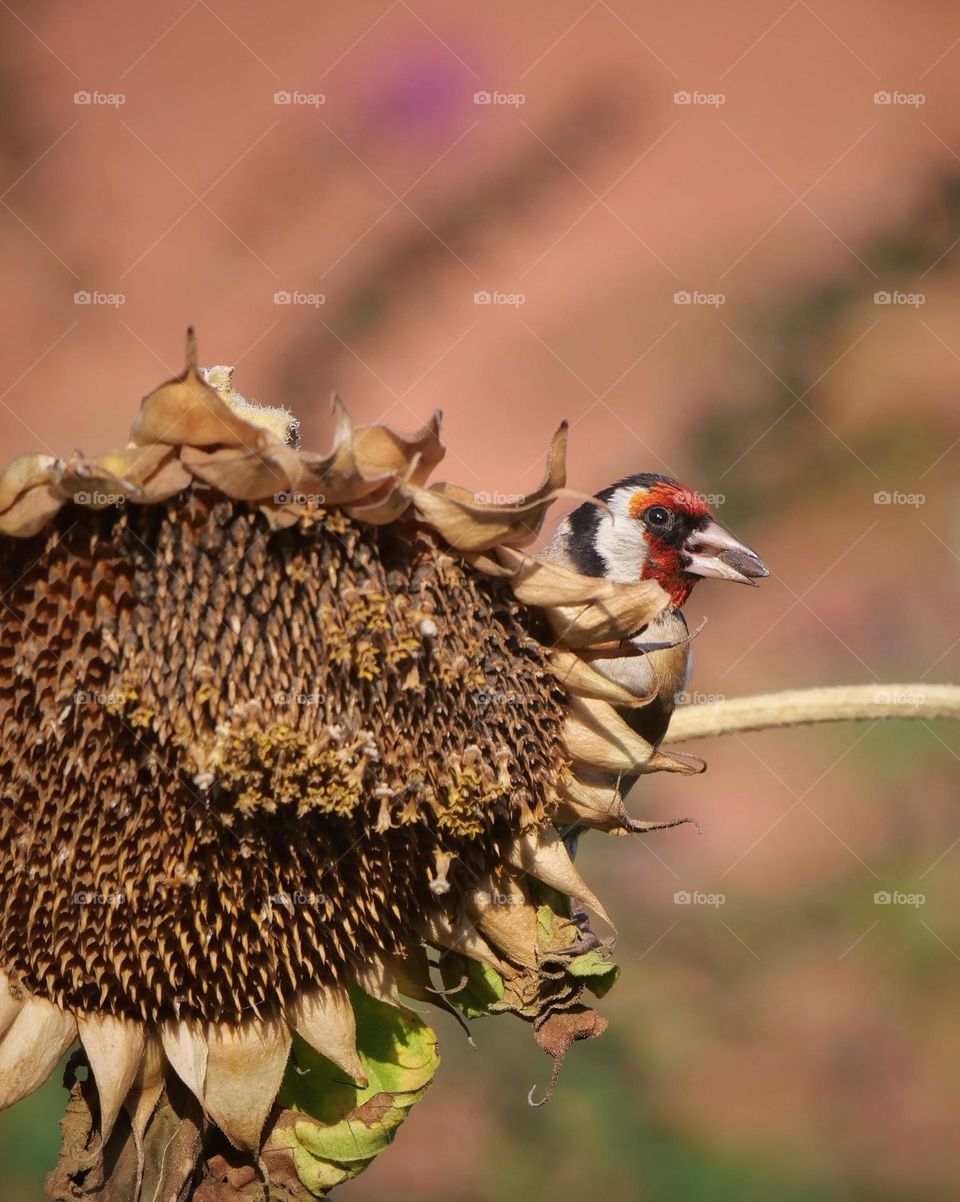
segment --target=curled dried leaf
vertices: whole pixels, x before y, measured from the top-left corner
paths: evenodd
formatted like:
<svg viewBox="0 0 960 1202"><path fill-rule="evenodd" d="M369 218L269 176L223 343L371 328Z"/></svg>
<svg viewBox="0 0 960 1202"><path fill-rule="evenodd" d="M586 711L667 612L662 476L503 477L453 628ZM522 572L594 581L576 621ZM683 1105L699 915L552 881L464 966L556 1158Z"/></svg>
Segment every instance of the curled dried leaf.
<svg viewBox="0 0 960 1202"><path fill-rule="evenodd" d="M419 515L437 529L449 544L459 550L469 552L483 552L499 546L522 546L532 541L538 534L549 506L562 492L565 482L565 464L567 425L564 421L557 430L551 444L544 481L537 490L512 505L485 504L474 492L452 484L440 483L425 489L414 485L408 486L408 492Z"/></svg>
<svg viewBox="0 0 960 1202"><path fill-rule="evenodd" d="M547 615L560 643L572 649L587 648L600 644L629 638L655 619L669 605L669 596L655 581L646 580L631 584L607 583L607 590L596 599L584 605L554 605L547 608Z"/></svg>

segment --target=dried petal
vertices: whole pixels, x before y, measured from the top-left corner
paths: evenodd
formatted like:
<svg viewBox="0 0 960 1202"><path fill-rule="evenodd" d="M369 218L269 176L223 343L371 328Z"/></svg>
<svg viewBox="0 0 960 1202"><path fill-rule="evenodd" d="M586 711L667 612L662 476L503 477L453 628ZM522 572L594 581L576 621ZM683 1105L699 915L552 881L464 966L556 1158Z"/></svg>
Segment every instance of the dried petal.
<svg viewBox="0 0 960 1202"><path fill-rule="evenodd" d="M462 551L481 552L500 545L521 546L531 542L538 534L548 508L565 484L565 462L567 425L565 421L558 429L551 443L544 482L537 490L513 505L492 505L481 502L474 493L455 485L440 483L426 489L410 486L408 491L419 514L439 531L450 545Z"/></svg>
<svg viewBox="0 0 960 1202"><path fill-rule="evenodd" d="M537 910L527 891L515 880L502 879L474 891L467 899L468 910L480 931L492 946L518 964L533 969L538 963L537 944Z"/></svg>
<svg viewBox="0 0 960 1202"><path fill-rule="evenodd" d="M610 591L609 583L599 578L579 575L560 565L533 558L512 547L498 546L495 550L496 559L508 572L514 595L526 605L551 606L581 604L605 597Z"/></svg>
<svg viewBox="0 0 960 1202"><path fill-rule="evenodd" d="M607 702L573 697L564 729L564 746L574 761L615 773L634 775L652 770L649 765L655 753L651 744L634 732Z"/></svg>
<svg viewBox="0 0 960 1202"><path fill-rule="evenodd" d="M185 371L145 396L131 432L132 441L139 445L162 443L177 446L212 447L216 446L239 447L261 450L282 443L276 434L237 414L216 391L199 374L196 359L196 345L191 332L188 338L188 364Z"/></svg>
<svg viewBox="0 0 960 1202"><path fill-rule="evenodd" d="M379 1002L402 1009L407 1009L401 999L394 972L387 962L381 958L371 956L365 963L355 965L353 971L354 977L359 987Z"/></svg>
<svg viewBox="0 0 960 1202"><path fill-rule="evenodd" d="M81 1014L77 1020L79 1036L96 1083L99 1098L101 1139L104 1147L109 1139L118 1113L140 1070L145 1046L145 1032L142 1024L117 1018L109 1015Z"/></svg>
<svg viewBox="0 0 960 1202"><path fill-rule="evenodd" d="M562 787L562 800L556 816L558 826L573 825L584 825L601 831L615 833L627 833L628 818L619 789L601 774L581 774L567 779Z"/></svg>
<svg viewBox="0 0 960 1202"><path fill-rule="evenodd" d="M291 1027L317 1051L335 1063L364 1088L367 1080L356 1048L356 1023L353 1009L346 989L338 986L326 986L300 994L288 1010L287 1017Z"/></svg>
<svg viewBox="0 0 960 1202"><path fill-rule="evenodd" d="M62 1056L77 1037L77 1024L73 1015L64 1011L42 998L30 997L20 1010L0 1041L0 1109L10 1106L32 1093L46 1081Z"/></svg>
<svg viewBox="0 0 960 1202"><path fill-rule="evenodd" d="M549 606L546 611L559 642L572 649L584 648L629 638L655 619L669 604L669 596L655 581L647 580L631 584L608 582L608 591L598 599L584 606L569 605Z"/></svg>
<svg viewBox="0 0 960 1202"><path fill-rule="evenodd" d="M161 1027L161 1039L164 1052L175 1072L198 1100L203 1101L208 1054L207 1041L199 1025L195 1021L182 1020L165 1022Z"/></svg>
<svg viewBox="0 0 960 1202"><path fill-rule="evenodd" d="M53 483L59 478L60 462L52 456L30 453L19 457L10 463L0 474L0 514L6 513L23 493L40 486Z"/></svg>
<svg viewBox="0 0 960 1202"><path fill-rule="evenodd" d="M411 464L416 460L417 466L410 479L413 484L422 484L445 456L445 448L440 440L441 413L437 410L425 426L410 434L399 433L381 424L356 428L353 437L353 452L360 473L368 478L388 474L399 478L405 477Z"/></svg>
<svg viewBox="0 0 960 1202"><path fill-rule="evenodd" d="M164 1072L167 1062L161 1039L155 1034L150 1034L146 1039L143 1055L139 1068L129 1092L123 1103L123 1107L129 1117L137 1154L138 1170L138 1185L143 1171L143 1140L148 1125L164 1090Z"/></svg>
<svg viewBox="0 0 960 1202"><path fill-rule="evenodd" d="M556 648L550 655L551 668L564 688L573 695L604 701L612 705L627 707L638 707L649 703L656 695L656 691L645 697L639 697L599 673L572 651Z"/></svg>
<svg viewBox="0 0 960 1202"><path fill-rule="evenodd" d="M264 1125L279 1090L291 1044L291 1031L284 1021L264 1022L252 1019L237 1027L212 1023L208 1033L206 1077L203 1101L205 1111L238 1148L251 1150L259 1148Z"/></svg>
<svg viewBox="0 0 960 1202"><path fill-rule="evenodd" d="M404 474L382 486L375 492L364 498L361 503L346 506L346 511L352 518L373 525L386 525L397 520L409 507L410 503L405 490L407 484L417 476L420 465L419 455L415 455L406 467Z"/></svg>
<svg viewBox="0 0 960 1202"><path fill-rule="evenodd" d="M529 831L520 835L508 854L509 861L513 866L543 882L550 887L589 906L612 928L613 924L602 904L583 879L571 860L562 840L554 829L547 827Z"/></svg>
<svg viewBox="0 0 960 1202"><path fill-rule="evenodd" d="M62 468L58 481L60 490L77 503L92 508L105 508L118 502L118 498L131 499L141 495L144 482L158 472L165 463L172 460L175 453L173 448L158 443L145 446L133 446L109 453L92 460L76 457L68 459Z"/></svg>
<svg viewBox="0 0 960 1202"><path fill-rule="evenodd" d="M0 534L5 534L17 538L30 538L43 529L65 504L65 497L54 485L40 485L24 491L11 506L0 515Z"/></svg>
<svg viewBox="0 0 960 1202"><path fill-rule="evenodd" d="M289 494L298 487L301 474L300 455L293 449L280 443L259 451L248 451L224 448L210 452L194 447L184 447L181 457L183 464L194 476L229 496L242 500L259 501L282 494Z"/></svg>
<svg viewBox="0 0 960 1202"><path fill-rule="evenodd" d="M129 499L133 503L152 504L166 500L184 491L192 483L193 478L183 465L180 458L175 456L164 462L160 468L144 482L138 494L132 494Z"/></svg>
<svg viewBox="0 0 960 1202"><path fill-rule="evenodd" d="M509 972L509 966L505 965L495 954L490 946L479 934L474 924L464 919L457 921L444 914L434 914L425 918L423 928L425 938L439 949L456 952L470 959L484 964L500 973Z"/></svg>
<svg viewBox="0 0 960 1202"><path fill-rule="evenodd" d="M0 972L0 1037L4 1034L24 1006L24 999L15 997L11 991L9 979L6 973Z"/></svg>
<svg viewBox="0 0 960 1202"><path fill-rule="evenodd" d="M361 464L357 459L355 447L356 434L349 415L338 398L333 398L337 424L332 451L325 456L307 452L300 453L302 471L299 487L302 493L316 499L318 505L339 505L361 500L397 478L396 468Z"/></svg>

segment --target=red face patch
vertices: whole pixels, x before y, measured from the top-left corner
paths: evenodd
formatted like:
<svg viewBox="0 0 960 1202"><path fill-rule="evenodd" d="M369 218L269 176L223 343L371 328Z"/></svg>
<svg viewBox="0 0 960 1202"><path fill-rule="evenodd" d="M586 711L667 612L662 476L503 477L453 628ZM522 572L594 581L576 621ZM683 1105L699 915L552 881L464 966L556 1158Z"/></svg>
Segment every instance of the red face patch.
<svg viewBox="0 0 960 1202"><path fill-rule="evenodd" d="M678 511L695 518L713 518L712 511L701 496L684 486L665 482L659 482L647 491L638 492L630 501L629 512L631 517L639 519L644 511L651 506L659 504L668 509Z"/></svg>
<svg viewBox="0 0 960 1202"><path fill-rule="evenodd" d="M658 538L655 531L646 528L645 533L648 550L642 578L656 580L670 596L674 606L679 609L684 605L693 589L697 578L685 573L683 567L683 550L667 540ZM638 492L631 500L629 507L630 516L642 522L642 516L651 506L659 505L671 511L696 520L713 518L712 510L701 497L685 486L660 481L647 491Z"/></svg>

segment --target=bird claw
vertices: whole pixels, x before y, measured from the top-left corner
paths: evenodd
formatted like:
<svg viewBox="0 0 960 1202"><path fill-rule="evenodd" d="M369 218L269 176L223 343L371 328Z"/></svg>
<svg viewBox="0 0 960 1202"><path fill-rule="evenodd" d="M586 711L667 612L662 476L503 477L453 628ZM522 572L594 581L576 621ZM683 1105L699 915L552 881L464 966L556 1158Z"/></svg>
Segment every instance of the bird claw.
<svg viewBox="0 0 960 1202"><path fill-rule="evenodd" d="M572 907L570 920L578 929L578 939L567 947L551 948L549 953L551 957L562 957L578 955L606 946L605 941L599 937L590 925L590 917L586 909L580 904L575 902Z"/></svg>

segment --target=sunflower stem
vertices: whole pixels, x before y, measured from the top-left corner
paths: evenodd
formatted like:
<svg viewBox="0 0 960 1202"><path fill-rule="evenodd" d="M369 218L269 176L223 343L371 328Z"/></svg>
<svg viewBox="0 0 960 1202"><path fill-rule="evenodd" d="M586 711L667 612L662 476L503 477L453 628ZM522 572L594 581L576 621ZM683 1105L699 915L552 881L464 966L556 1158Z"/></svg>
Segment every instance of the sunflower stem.
<svg viewBox="0 0 960 1202"><path fill-rule="evenodd" d="M820 687L744 697L678 708L673 715L665 743L678 743L710 736L788 727L823 722L878 720L895 718L960 719L960 685L901 684Z"/></svg>

